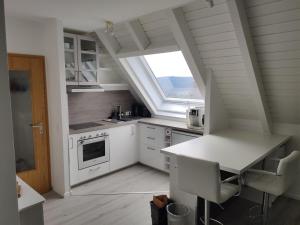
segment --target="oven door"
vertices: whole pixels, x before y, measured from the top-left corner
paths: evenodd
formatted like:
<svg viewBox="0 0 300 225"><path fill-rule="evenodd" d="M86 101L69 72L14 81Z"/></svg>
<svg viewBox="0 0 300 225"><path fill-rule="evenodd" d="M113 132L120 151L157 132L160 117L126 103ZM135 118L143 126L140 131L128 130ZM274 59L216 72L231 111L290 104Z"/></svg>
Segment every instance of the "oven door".
<svg viewBox="0 0 300 225"><path fill-rule="evenodd" d="M79 170L87 168L101 163L108 162L109 160L109 147L108 136L104 136L100 137L83 140L78 141L78 168Z"/></svg>

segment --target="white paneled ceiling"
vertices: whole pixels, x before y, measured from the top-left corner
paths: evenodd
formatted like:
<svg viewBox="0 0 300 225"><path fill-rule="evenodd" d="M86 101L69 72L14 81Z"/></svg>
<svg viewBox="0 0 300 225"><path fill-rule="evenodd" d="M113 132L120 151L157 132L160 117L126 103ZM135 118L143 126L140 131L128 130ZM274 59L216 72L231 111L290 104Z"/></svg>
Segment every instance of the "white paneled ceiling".
<svg viewBox="0 0 300 225"><path fill-rule="evenodd" d="M183 8L186 20L190 29L193 34L194 39L197 45L203 62L205 66L212 69L218 86L226 107L230 115L234 118L257 119L257 111L254 102L251 89L249 84L248 75L244 65L236 35L231 19L227 5L226 0L215 1L215 6L210 9L208 5L201 1L189 4Z"/></svg>
<svg viewBox="0 0 300 225"><path fill-rule="evenodd" d="M296 123L300 123L300 0L270 1L252 0L246 2L248 19L255 47L260 68L262 72L262 76L268 103L273 121L277 122Z"/></svg>
<svg viewBox="0 0 300 225"><path fill-rule="evenodd" d="M87 0L83 1L75 0L5 0L5 7L6 15L13 16L23 17L32 19L37 18L57 18L63 21L65 27L85 31L91 31L104 26L104 20L110 20L116 23L134 18L163 9L179 6L192 1L190 0L125 0L122 1L118 0Z"/></svg>
<svg viewBox="0 0 300 225"><path fill-rule="evenodd" d="M152 44L158 46L170 45L174 44L175 46L176 42L173 35L169 25L169 20L167 14L163 11L159 11L139 18L139 20L143 27L147 36L148 36Z"/></svg>

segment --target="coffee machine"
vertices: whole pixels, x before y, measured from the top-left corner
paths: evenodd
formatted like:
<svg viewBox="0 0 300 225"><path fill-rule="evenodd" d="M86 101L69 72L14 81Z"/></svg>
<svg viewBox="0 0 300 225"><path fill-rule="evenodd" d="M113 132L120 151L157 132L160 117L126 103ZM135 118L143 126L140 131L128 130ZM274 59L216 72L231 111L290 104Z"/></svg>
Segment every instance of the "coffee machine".
<svg viewBox="0 0 300 225"><path fill-rule="evenodd" d="M193 107L188 109L187 110L187 123L188 127L193 128L200 128L204 126L204 109L199 107Z"/></svg>

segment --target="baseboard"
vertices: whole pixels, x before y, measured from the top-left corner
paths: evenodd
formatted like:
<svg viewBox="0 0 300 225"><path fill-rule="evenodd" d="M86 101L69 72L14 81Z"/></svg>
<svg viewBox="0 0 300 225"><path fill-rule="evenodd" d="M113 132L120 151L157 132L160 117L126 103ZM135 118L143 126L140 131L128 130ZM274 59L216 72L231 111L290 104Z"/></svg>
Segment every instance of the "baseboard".
<svg viewBox="0 0 300 225"><path fill-rule="evenodd" d="M71 191L67 191L69 192L65 192L63 197L66 198L70 197L71 195Z"/></svg>
<svg viewBox="0 0 300 225"><path fill-rule="evenodd" d="M290 193L288 193L283 196L290 198L297 200L300 200L300 194Z"/></svg>

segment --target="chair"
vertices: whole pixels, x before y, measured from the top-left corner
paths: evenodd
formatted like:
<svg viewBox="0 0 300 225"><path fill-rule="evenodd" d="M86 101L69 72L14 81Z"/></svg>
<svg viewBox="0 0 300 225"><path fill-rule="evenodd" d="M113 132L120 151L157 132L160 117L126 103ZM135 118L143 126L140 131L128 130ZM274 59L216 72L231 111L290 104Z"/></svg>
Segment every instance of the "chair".
<svg viewBox="0 0 300 225"><path fill-rule="evenodd" d="M262 170L251 169L246 173L245 180L245 185L260 191L264 193L263 196L263 224L267 224L268 218L268 214L269 202L270 194L277 196L284 194L293 183L296 179L296 175L300 161L300 151L293 151L291 154L284 158L279 160L278 168L276 173L266 171Z"/></svg>
<svg viewBox="0 0 300 225"><path fill-rule="evenodd" d="M185 155L178 155L177 159L178 171L178 183L179 189L188 193L193 194L197 196L197 213L198 211L200 197L204 199L204 205L205 209L204 216L204 221L200 220L206 225L209 225L211 219L212 220L221 224L220 222L210 218L210 202L220 204L224 202L236 194L240 191L240 186L238 185L227 183L239 178L239 176L234 176L227 179L221 182L219 163L196 159L184 156ZM199 224L199 217L196 212L196 224Z"/></svg>

